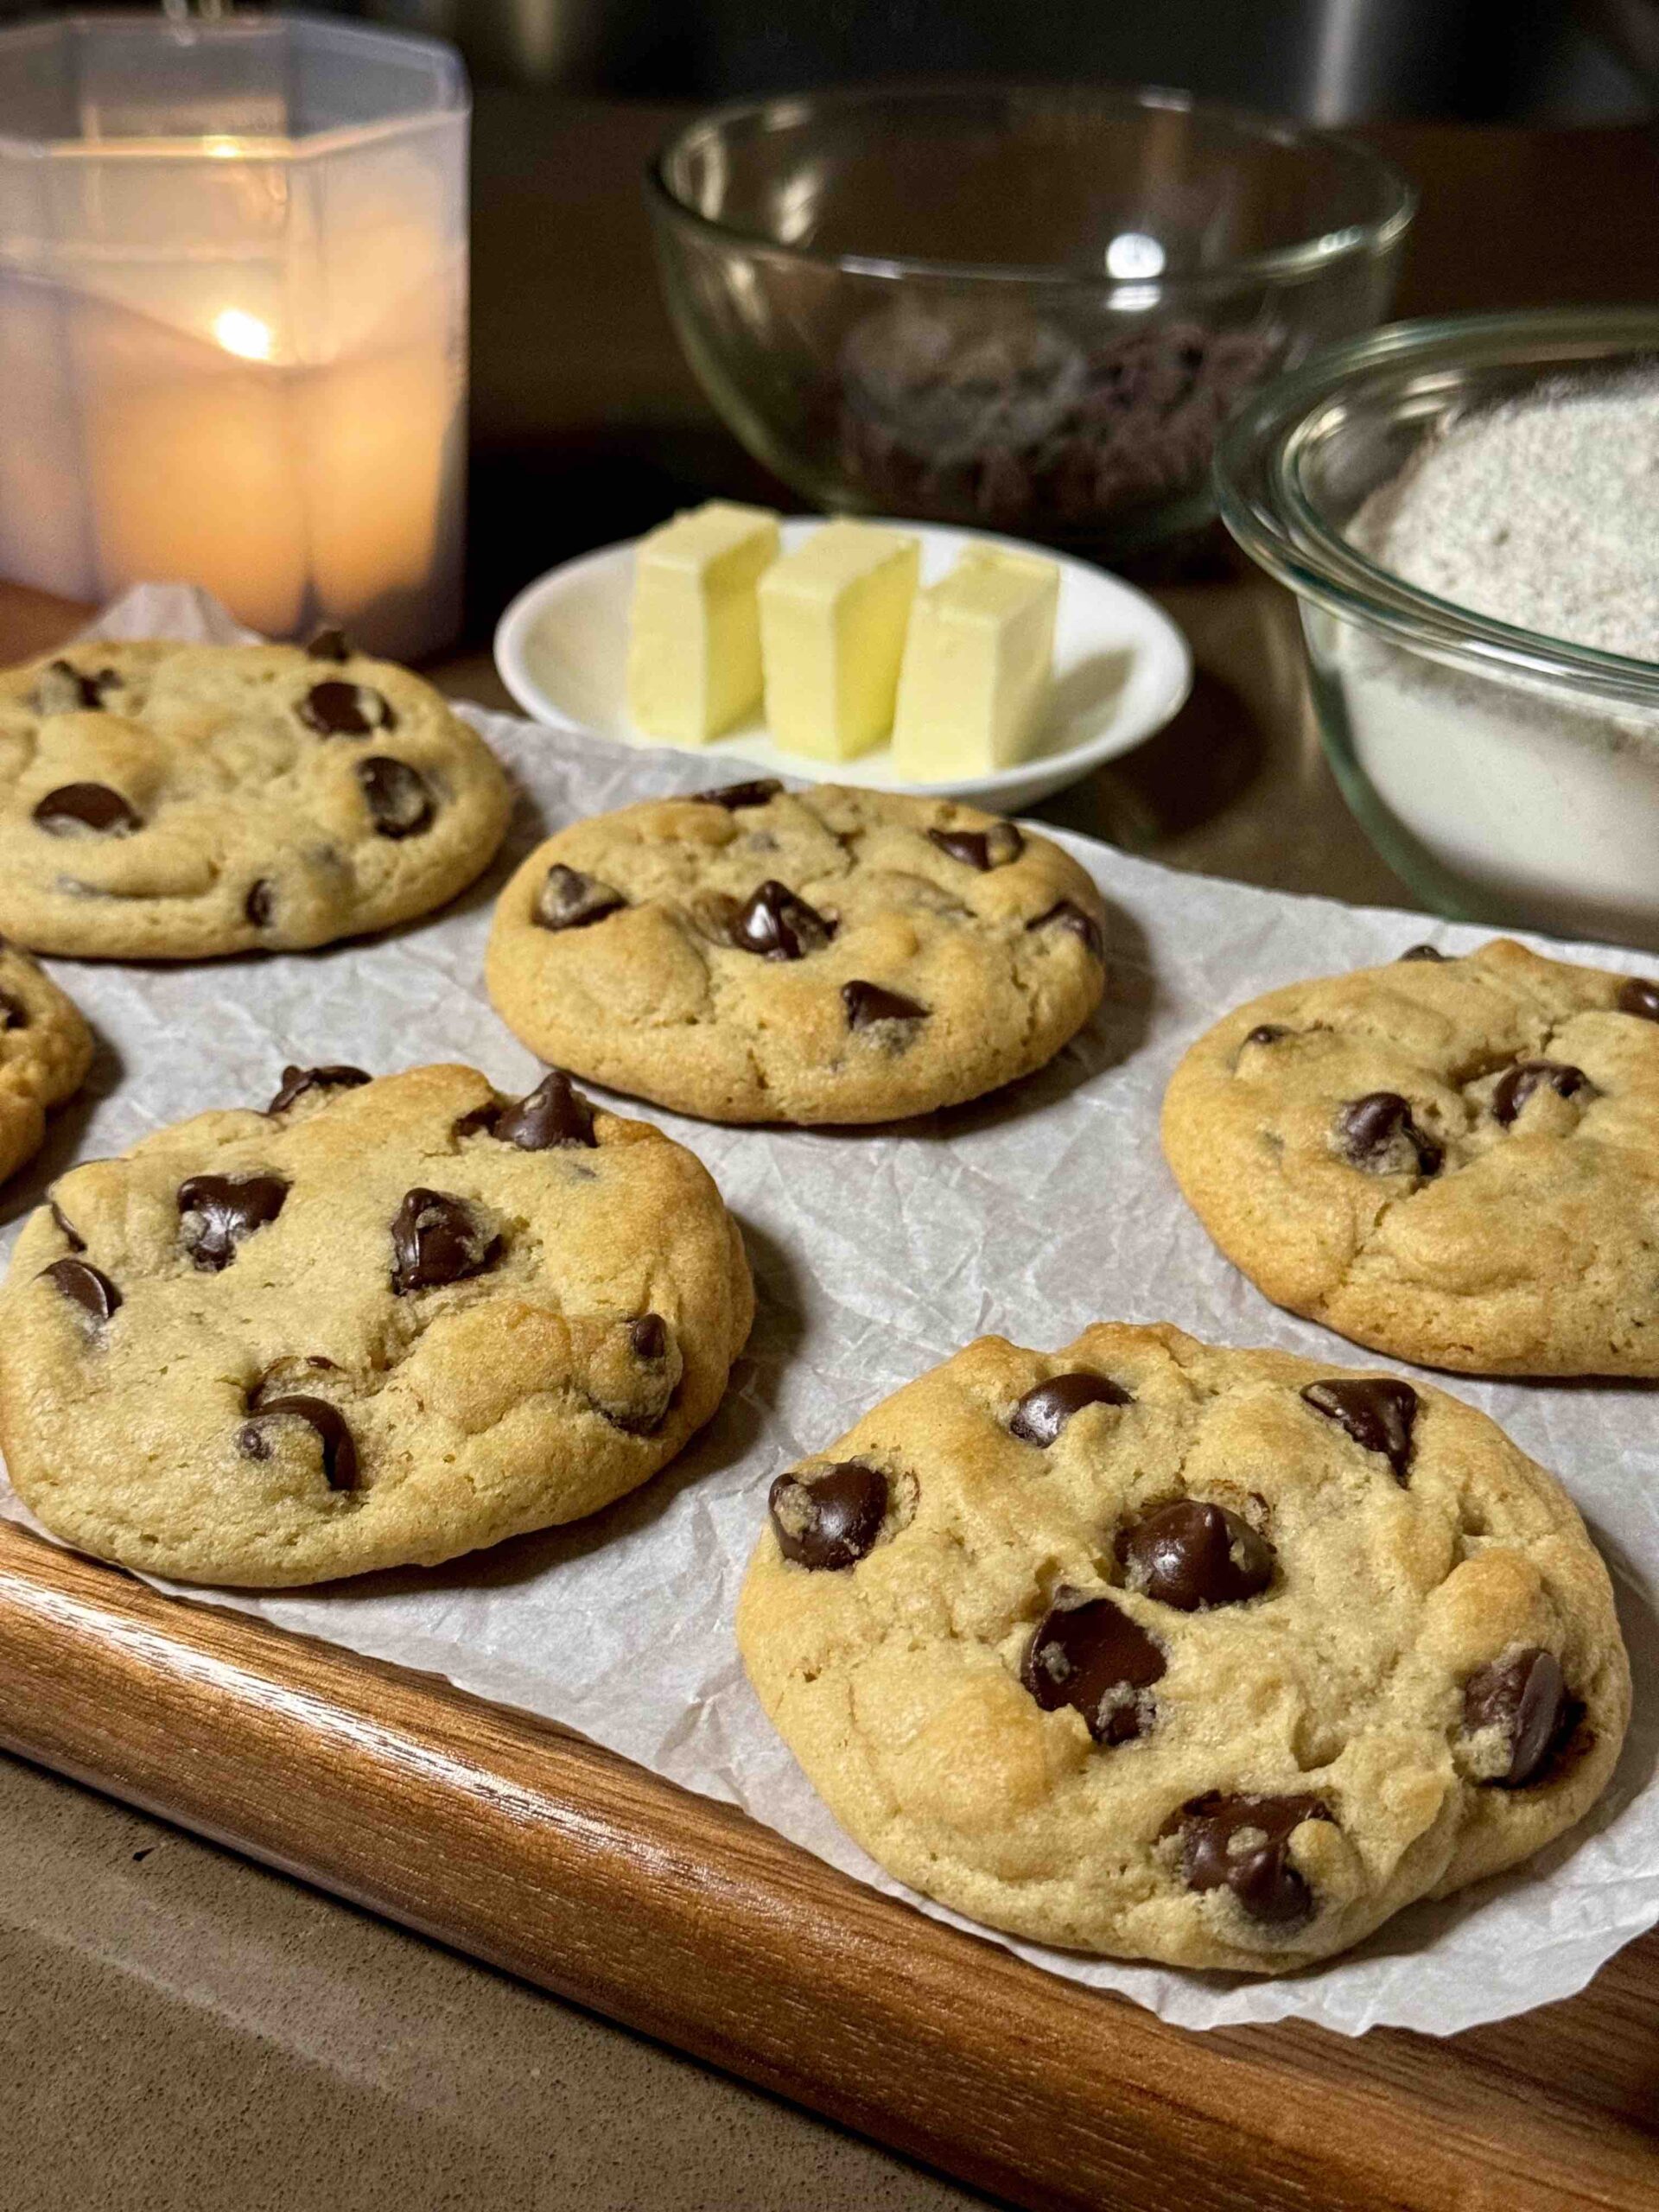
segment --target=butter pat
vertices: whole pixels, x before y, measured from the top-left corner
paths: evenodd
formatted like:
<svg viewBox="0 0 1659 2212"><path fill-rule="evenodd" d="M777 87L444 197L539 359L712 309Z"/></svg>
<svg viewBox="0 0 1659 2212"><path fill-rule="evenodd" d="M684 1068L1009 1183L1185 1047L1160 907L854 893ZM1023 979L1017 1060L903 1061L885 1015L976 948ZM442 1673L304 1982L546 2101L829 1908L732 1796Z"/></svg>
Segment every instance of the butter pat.
<svg viewBox="0 0 1659 2212"><path fill-rule="evenodd" d="M988 548L969 548L944 579L917 595L902 668L893 738L893 767L907 779L923 782L975 775L1014 764L1027 755L1035 739L1050 688L1059 572L1052 562Z"/></svg>
<svg viewBox="0 0 1659 2212"><path fill-rule="evenodd" d="M760 588L766 721L779 747L823 759L846 761L880 742L891 729L899 673L918 574L919 541L899 532L849 520L829 524L768 570Z"/></svg>
<svg viewBox="0 0 1659 2212"><path fill-rule="evenodd" d="M627 669L628 709L635 726L649 734L683 743L702 743L728 729L759 707L763 690L756 585L779 550L777 517L765 510L728 503L712 502L677 517L641 540L636 552Z"/></svg>

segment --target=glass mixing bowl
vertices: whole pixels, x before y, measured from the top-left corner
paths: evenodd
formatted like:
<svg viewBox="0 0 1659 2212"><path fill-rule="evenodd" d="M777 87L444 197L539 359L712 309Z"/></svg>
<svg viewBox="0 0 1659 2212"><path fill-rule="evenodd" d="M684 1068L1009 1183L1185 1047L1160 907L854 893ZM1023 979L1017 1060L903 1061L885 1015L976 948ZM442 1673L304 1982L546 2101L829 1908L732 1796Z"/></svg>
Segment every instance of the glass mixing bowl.
<svg viewBox="0 0 1659 2212"><path fill-rule="evenodd" d="M1355 518L1429 439L1473 414L1563 381L1616 379L1659 365L1659 309L1557 310L1398 324L1331 350L1258 394L1229 429L1217 461L1222 518L1246 552L1298 594L1322 741L1347 801L1385 860L1428 902L1450 916L1659 947L1659 665L1552 639L1448 603L1376 564L1354 540Z"/></svg>
<svg viewBox="0 0 1659 2212"><path fill-rule="evenodd" d="M1380 318L1416 202L1411 187L1361 145L1163 92L949 87L855 90L730 106L704 116L671 138L648 175L654 233L669 303L684 350L715 405L746 446L816 506L964 523L1110 551L1148 543L1208 518L1213 442L1228 413L1267 374Z"/></svg>

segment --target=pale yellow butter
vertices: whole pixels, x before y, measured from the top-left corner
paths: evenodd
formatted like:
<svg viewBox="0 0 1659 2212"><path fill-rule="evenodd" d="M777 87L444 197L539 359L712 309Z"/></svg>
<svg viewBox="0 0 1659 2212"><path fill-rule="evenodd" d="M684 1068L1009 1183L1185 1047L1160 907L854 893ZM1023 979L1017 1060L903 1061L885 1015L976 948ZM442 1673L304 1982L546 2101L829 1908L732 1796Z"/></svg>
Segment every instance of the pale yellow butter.
<svg viewBox="0 0 1659 2212"><path fill-rule="evenodd" d="M635 726L650 735L697 744L719 734L760 707L763 688L756 585L779 552L778 519L770 512L736 504L712 502L677 517L641 540L636 550L627 668L628 709Z"/></svg>
<svg viewBox="0 0 1659 2212"><path fill-rule="evenodd" d="M918 574L919 541L903 533L861 523L838 520L827 525L766 571L760 589L766 721L776 742L786 749L836 761L852 759L881 741L891 728L899 666Z"/></svg>
<svg viewBox="0 0 1659 2212"><path fill-rule="evenodd" d="M988 548L969 548L943 581L917 594L899 682L893 740L893 766L909 780L932 781L979 774L1016 763L1028 753L1038 734L1050 689L1059 570L1052 562Z"/></svg>

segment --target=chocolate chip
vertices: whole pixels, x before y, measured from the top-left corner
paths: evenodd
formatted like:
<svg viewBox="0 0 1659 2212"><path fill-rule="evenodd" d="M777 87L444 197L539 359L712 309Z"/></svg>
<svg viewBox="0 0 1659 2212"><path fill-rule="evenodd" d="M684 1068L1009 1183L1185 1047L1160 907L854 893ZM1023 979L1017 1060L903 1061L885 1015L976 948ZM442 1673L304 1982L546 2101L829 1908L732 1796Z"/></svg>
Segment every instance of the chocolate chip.
<svg viewBox="0 0 1659 2212"><path fill-rule="evenodd" d="M664 1357L668 1343L666 1325L661 1316L652 1311L633 1319L628 1325L630 1347L636 1357L644 1361L654 1363Z"/></svg>
<svg viewBox="0 0 1659 2212"><path fill-rule="evenodd" d="M1130 1587L1155 1600L1188 1612L1247 1600L1266 1590L1272 1581L1275 1559L1274 1548L1243 1520L1216 1503L1185 1498L1154 1509L1117 1533L1116 1555L1127 1571Z"/></svg>
<svg viewBox="0 0 1659 2212"><path fill-rule="evenodd" d="M554 1069L526 1097L501 1109L491 1125L491 1134L499 1141L529 1152L569 1147L595 1147L594 1111L589 1101L573 1087L564 1072Z"/></svg>
<svg viewBox="0 0 1659 2212"><path fill-rule="evenodd" d="M1350 1164L1369 1173L1385 1174L1406 1173L1431 1177L1438 1173L1443 1162L1443 1149L1425 1134L1414 1121L1408 1102L1397 1093L1376 1092L1350 1102L1338 1110L1334 1132L1337 1148Z"/></svg>
<svg viewBox="0 0 1659 2212"><path fill-rule="evenodd" d="M1290 1862L1289 1842L1295 1829L1306 1821L1333 1819L1325 1802L1310 1795L1263 1796L1213 1792L1186 1802L1163 1832L1180 1835L1184 1877L1189 1888L1202 1892L1228 1887L1248 1917L1268 1925L1290 1926L1308 1919L1315 1902L1306 1881Z"/></svg>
<svg viewBox="0 0 1659 2212"><path fill-rule="evenodd" d="M344 664L352 658L353 649L342 629L334 626L323 626L315 632L306 648L307 657L318 661Z"/></svg>
<svg viewBox="0 0 1659 2212"><path fill-rule="evenodd" d="M1546 1086L1565 1100L1584 1091L1599 1095L1584 1071L1573 1065L1542 1060L1517 1062L1503 1072L1494 1090L1491 1105L1494 1117L1505 1128L1513 1124L1535 1093Z"/></svg>
<svg viewBox="0 0 1659 2212"><path fill-rule="evenodd" d="M734 811L762 806L783 791L782 782L775 779L760 779L694 793L690 796L701 803L715 804Z"/></svg>
<svg viewBox="0 0 1659 2212"><path fill-rule="evenodd" d="M372 1080L365 1072L353 1066L341 1065L317 1066L308 1069L291 1065L283 1067L282 1084L265 1111L271 1116L287 1111L303 1096L314 1090L330 1090L361 1087Z"/></svg>
<svg viewBox="0 0 1659 2212"><path fill-rule="evenodd" d="M1027 931L1033 931L1051 926L1066 931L1074 935L1096 961L1104 961L1103 937L1099 924L1072 900L1063 899L1027 925Z"/></svg>
<svg viewBox="0 0 1659 2212"><path fill-rule="evenodd" d="M261 929L269 925L273 910L273 887L268 879L258 879L250 887L244 902L245 918L254 926Z"/></svg>
<svg viewBox="0 0 1659 2212"><path fill-rule="evenodd" d="M771 879L763 881L734 916L730 925L730 940L734 947L772 960L795 961L825 948L835 933L835 925L779 881Z"/></svg>
<svg viewBox="0 0 1659 2212"><path fill-rule="evenodd" d="M41 715L102 709L105 690L120 688L121 679L115 671L106 668L90 677L78 671L67 661L60 658L52 661L38 677L33 697L34 709Z"/></svg>
<svg viewBox="0 0 1659 2212"><path fill-rule="evenodd" d="M1245 1046L1268 1046L1280 1040L1292 1033L1285 1026L1272 1024L1262 1024L1253 1028L1243 1039L1241 1049Z"/></svg>
<svg viewBox="0 0 1659 2212"><path fill-rule="evenodd" d="M1570 1737L1582 1716L1582 1707L1569 1698L1560 1662L1549 1652L1535 1646L1477 1669L1465 1684L1463 1726L1466 1733L1475 1734L1497 1727L1509 1745L1509 1758L1503 1771L1488 1777L1495 1786L1520 1789L1538 1777Z"/></svg>
<svg viewBox="0 0 1659 2212"><path fill-rule="evenodd" d="M1385 1377L1352 1377L1318 1381L1305 1387L1300 1395L1306 1404L1342 1428L1362 1448L1384 1455L1400 1484L1406 1487L1413 1446L1413 1431L1420 1403L1415 1389L1403 1381Z"/></svg>
<svg viewBox="0 0 1659 2212"><path fill-rule="evenodd" d="M986 831L957 831L933 829L926 833L931 842L949 857L983 873L1016 861L1024 850L1025 839L1015 824L1000 822Z"/></svg>
<svg viewBox="0 0 1659 2212"><path fill-rule="evenodd" d="M417 771L406 763L388 756L372 756L357 763L356 774L378 834L393 840L419 835L429 827L436 809L429 785Z"/></svg>
<svg viewBox="0 0 1659 2212"><path fill-rule="evenodd" d="M50 1280L62 1294L74 1302L99 1324L108 1321L123 1303L121 1294L108 1277L92 1265L78 1257L64 1257L41 1271L41 1280Z"/></svg>
<svg viewBox="0 0 1659 2212"><path fill-rule="evenodd" d="M274 1174L256 1173L239 1176L205 1174L188 1179L180 1185L177 1195L184 1247L199 1269L220 1272L235 1259L238 1246L257 1230L277 1218L290 1189L285 1179Z"/></svg>
<svg viewBox="0 0 1659 2212"><path fill-rule="evenodd" d="M22 1001L10 992L0 989L0 1033L24 1029L29 1026L29 1017L28 1010Z"/></svg>
<svg viewBox="0 0 1659 2212"><path fill-rule="evenodd" d="M784 1557L810 1570L840 1570L852 1567L867 1555L876 1541L889 1505L887 1478L880 1471L856 1460L832 1465L804 1476L786 1472L775 1478L769 1491L769 1514Z"/></svg>
<svg viewBox="0 0 1659 2212"><path fill-rule="evenodd" d="M918 1021L927 1018L930 1009L910 998L868 981L855 979L842 986L842 996L849 1028L855 1032L882 1021Z"/></svg>
<svg viewBox="0 0 1659 2212"><path fill-rule="evenodd" d="M76 1254L84 1253L86 1249L86 1241L69 1221L56 1201L51 1198L48 1202L48 1209L56 1225L68 1243L72 1251Z"/></svg>
<svg viewBox="0 0 1659 2212"><path fill-rule="evenodd" d="M627 906L626 899L607 884L556 862L550 867L533 906L532 919L537 925L553 931L588 926Z"/></svg>
<svg viewBox="0 0 1659 2212"><path fill-rule="evenodd" d="M1423 962L1444 963L1448 957L1433 945L1426 943L1412 945L1396 957L1401 962Z"/></svg>
<svg viewBox="0 0 1659 2212"><path fill-rule="evenodd" d="M391 1225L392 1254L391 1286L395 1294L446 1286L485 1272L499 1255L499 1240L466 1199L418 1186L407 1193Z"/></svg>
<svg viewBox="0 0 1659 2212"><path fill-rule="evenodd" d="M1166 1673L1166 1660L1157 1643L1112 1599L1062 1588L1033 1633L1021 1667L1021 1682L1046 1712L1070 1705L1080 1713L1096 1742L1119 1745L1143 1734L1152 1721L1151 1700L1141 1694Z"/></svg>
<svg viewBox="0 0 1659 2212"><path fill-rule="evenodd" d="M98 783L84 782L60 786L42 798L33 810L33 819L43 830L56 836L73 836L85 830L101 835L126 836L143 828L143 818L118 792Z"/></svg>
<svg viewBox="0 0 1659 2212"><path fill-rule="evenodd" d="M1130 1394L1113 1382L1092 1373L1079 1371L1060 1375L1027 1392L1017 1403L1009 1423L1011 1433L1021 1440L1046 1448L1052 1444L1070 1419L1084 1407L1095 1403L1122 1405L1132 1402Z"/></svg>
<svg viewBox="0 0 1659 2212"><path fill-rule="evenodd" d="M257 1424L264 1421L287 1416L308 1423L320 1439L323 1476L330 1490L350 1491L357 1486L359 1469L355 1446L346 1422L334 1405L314 1396L297 1395L272 1397L257 1402L252 1417L238 1432L238 1448L250 1459L263 1460L270 1457L270 1445Z"/></svg>
<svg viewBox="0 0 1659 2212"><path fill-rule="evenodd" d="M1617 1010L1649 1020L1659 1021L1659 983L1642 978L1629 978L1621 985L1616 1001Z"/></svg>
<svg viewBox="0 0 1659 2212"><path fill-rule="evenodd" d="M325 736L364 736L378 728L393 728L398 721L395 712L383 695L372 687L332 678L314 684L296 709L301 720L316 734Z"/></svg>

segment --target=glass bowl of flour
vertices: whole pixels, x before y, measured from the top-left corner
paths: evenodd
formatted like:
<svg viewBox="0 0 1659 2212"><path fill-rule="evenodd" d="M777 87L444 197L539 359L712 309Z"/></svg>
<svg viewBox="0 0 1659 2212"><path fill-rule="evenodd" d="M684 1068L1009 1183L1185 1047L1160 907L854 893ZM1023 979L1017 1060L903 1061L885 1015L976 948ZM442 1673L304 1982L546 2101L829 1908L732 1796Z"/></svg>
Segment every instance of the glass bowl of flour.
<svg viewBox="0 0 1659 2212"><path fill-rule="evenodd" d="M1217 461L1221 512L1244 550L1299 595L1322 740L1349 804L1385 858L1419 893L1447 915L1659 948L1659 309L1544 311L1394 325L1326 352L1264 390L1234 422Z"/></svg>

